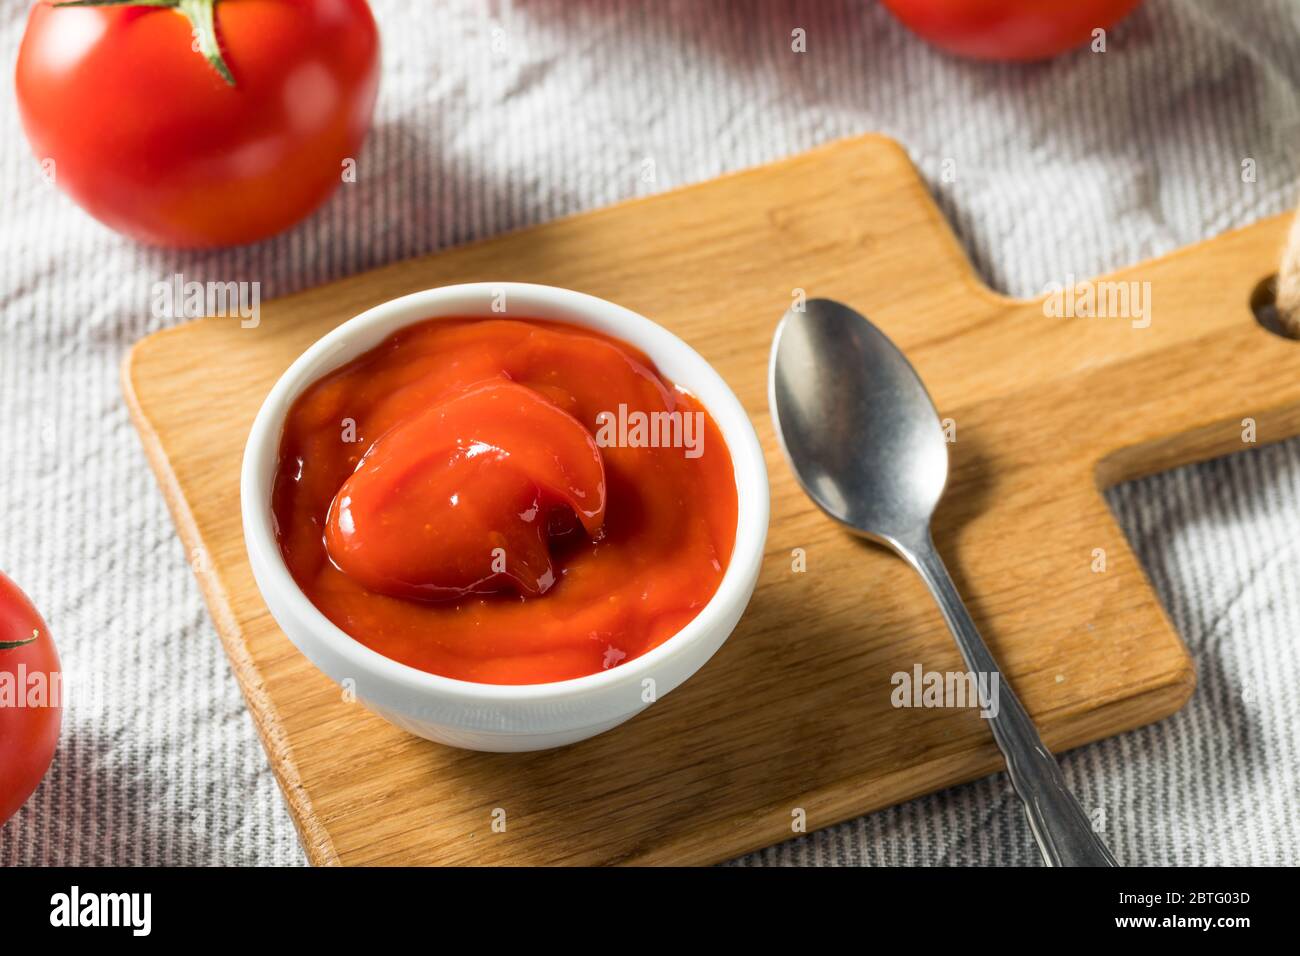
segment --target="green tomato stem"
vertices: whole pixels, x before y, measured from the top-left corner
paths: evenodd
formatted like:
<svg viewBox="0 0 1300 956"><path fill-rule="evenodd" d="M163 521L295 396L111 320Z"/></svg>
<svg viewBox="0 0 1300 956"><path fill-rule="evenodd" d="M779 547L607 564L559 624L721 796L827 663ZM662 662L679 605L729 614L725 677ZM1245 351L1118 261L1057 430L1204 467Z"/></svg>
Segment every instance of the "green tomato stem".
<svg viewBox="0 0 1300 956"><path fill-rule="evenodd" d="M39 636L39 632L33 629L32 637L27 639L18 641L0 642L0 650L12 649L30 644L36 641Z"/></svg>

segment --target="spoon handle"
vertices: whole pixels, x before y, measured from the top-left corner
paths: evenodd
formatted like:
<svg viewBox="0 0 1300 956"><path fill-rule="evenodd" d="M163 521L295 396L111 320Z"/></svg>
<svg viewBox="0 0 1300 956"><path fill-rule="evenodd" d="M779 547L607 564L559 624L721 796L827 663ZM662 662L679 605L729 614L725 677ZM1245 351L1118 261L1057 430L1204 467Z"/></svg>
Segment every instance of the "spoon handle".
<svg viewBox="0 0 1300 956"><path fill-rule="evenodd" d="M1048 866L1117 866L1116 861L1092 827L1086 813L1069 790L1057 762L1042 741L1032 721L1007 682L975 626L927 530L921 539L896 546L904 558L919 572L935 598L969 668L980 681L998 681L997 706L989 721L995 741L1003 754L1014 790L1023 802L1030 827Z"/></svg>

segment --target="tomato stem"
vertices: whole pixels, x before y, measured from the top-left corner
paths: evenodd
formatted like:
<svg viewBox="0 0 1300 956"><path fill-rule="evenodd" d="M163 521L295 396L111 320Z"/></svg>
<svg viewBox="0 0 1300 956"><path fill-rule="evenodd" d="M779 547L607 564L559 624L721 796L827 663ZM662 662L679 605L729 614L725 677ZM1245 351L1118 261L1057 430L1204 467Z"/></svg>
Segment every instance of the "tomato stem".
<svg viewBox="0 0 1300 956"><path fill-rule="evenodd" d="M230 87L236 86L235 80L222 54L216 31L214 11L217 0L62 0L52 5L56 7L136 6L174 9L186 17L191 25L197 50Z"/></svg>
<svg viewBox="0 0 1300 956"><path fill-rule="evenodd" d="M235 86L235 80L223 58L216 32L214 12L216 0L179 0L178 8L189 20L192 25L199 49L214 69L221 75L228 85Z"/></svg>
<svg viewBox="0 0 1300 956"><path fill-rule="evenodd" d="M20 647L35 642L39 636L39 632L34 629L30 638L18 641L0 641L0 650L5 650Z"/></svg>

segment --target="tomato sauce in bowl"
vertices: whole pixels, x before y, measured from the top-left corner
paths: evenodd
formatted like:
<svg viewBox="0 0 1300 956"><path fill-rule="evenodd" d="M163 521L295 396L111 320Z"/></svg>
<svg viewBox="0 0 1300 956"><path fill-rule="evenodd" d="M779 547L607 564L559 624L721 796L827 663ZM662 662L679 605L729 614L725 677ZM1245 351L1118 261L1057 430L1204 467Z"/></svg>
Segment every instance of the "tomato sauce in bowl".
<svg viewBox="0 0 1300 956"><path fill-rule="evenodd" d="M591 675L636 658L673 636L705 607L723 579L736 538L738 502L732 459L718 426L694 397L663 378L649 358L627 343L591 330L549 321L518 319L435 319L404 327L370 350L314 382L292 403L285 420L271 493L276 537L288 571L312 604L353 639L392 659L433 674L486 684L538 684Z"/></svg>

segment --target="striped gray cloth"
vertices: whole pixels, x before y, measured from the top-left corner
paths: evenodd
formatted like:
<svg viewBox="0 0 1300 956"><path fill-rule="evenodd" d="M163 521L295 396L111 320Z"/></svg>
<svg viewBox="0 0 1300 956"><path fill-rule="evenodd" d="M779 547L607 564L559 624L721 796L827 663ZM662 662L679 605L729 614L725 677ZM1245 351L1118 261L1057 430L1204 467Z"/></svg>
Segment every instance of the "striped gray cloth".
<svg viewBox="0 0 1300 956"><path fill-rule="evenodd" d="M357 181L299 229L248 249L182 255L144 249L99 227L41 179L7 95L0 134L0 465L6 517L0 523L0 564L42 607L81 694L71 703L54 768L28 805L0 832L0 864L293 864L304 856L119 395L117 366L128 344L160 325L149 313L149 285L179 272L192 279L259 280L268 298L395 260L786 156L842 136L881 130L905 143L990 285L1026 296L1068 276L1090 277L1285 209L1294 198L1300 75L1300 8L1290 0L1152 0L1110 34L1106 53L1081 52L1044 65L989 67L939 56L866 0L752 0L744 3L439 0L373 0L386 47L382 98ZM1088 806L1106 808L1106 834L1120 860L1140 865L1300 862L1298 727L1300 723L1300 544L1300 444L1294 441L1117 488L1110 499L1197 662L1201 684L1191 703L1173 719L1066 755L1065 774ZM1005 776L996 776L791 841L736 862L743 864L1034 864L1038 859ZM28 3L3 0L0 73L10 77ZM807 53L791 53L793 29L806 30ZM1257 181L1242 182L1242 160L1254 159ZM640 176L645 158L656 164L653 188Z"/></svg>

